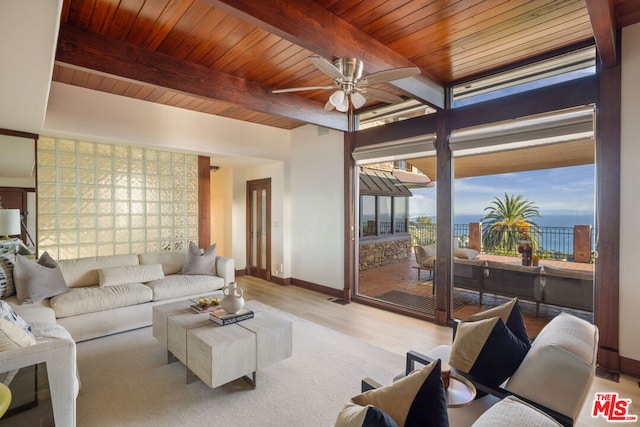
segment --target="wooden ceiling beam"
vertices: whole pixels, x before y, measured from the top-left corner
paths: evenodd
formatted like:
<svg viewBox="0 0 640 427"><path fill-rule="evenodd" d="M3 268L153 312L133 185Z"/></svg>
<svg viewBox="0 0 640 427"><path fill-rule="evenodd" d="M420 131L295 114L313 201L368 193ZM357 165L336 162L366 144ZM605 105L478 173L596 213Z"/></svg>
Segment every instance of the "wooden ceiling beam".
<svg viewBox="0 0 640 427"><path fill-rule="evenodd" d="M615 6L613 0L586 0L586 5L590 18L596 44L602 64L604 68L610 68L616 66L619 60L619 56L617 38L617 27L615 13Z"/></svg>
<svg viewBox="0 0 640 427"><path fill-rule="evenodd" d="M149 86L159 87L199 97L222 101L241 106L254 111L276 115L342 131L347 131L347 115L335 111L325 112L322 104L293 94L272 94L270 89L250 81L193 64L177 60L167 55L151 51L97 34L82 30L67 24L61 24L56 56L57 62L67 64L74 67L121 77Z"/></svg>
<svg viewBox="0 0 640 427"><path fill-rule="evenodd" d="M363 60L367 73L398 67L416 66L401 55L313 1L270 0L267 8L263 0L203 0L208 4L229 14L265 30L328 59L339 57L353 57ZM415 77L395 81L392 85L398 89L421 101L438 108L444 108L444 86L422 74Z"/></svg>

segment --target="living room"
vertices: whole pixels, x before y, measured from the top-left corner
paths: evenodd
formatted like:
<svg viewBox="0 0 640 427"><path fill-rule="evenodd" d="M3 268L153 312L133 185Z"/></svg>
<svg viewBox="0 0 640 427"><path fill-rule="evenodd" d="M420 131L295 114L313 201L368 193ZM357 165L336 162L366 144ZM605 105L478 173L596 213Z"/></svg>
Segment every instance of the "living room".
<svg viewBox="0 0 640 427"><path fill-rule="evenodd" d="M271 259L274 281L322 291L325 297L343 298L349 278L345 271L346 247L344 163L345 155L343 132L313 125L302 126L289 130L231 119L83 88L51 80L62 1L45 7L15 0L15 14L4 14L2 51L9 65L3 66L2 93L8 94L2 100L0 128L37 134L48 138L143 147L211 157L210 164L220 168L211 174L211 243L216 243L220 254L234 259L237 271L247 267L246 181L270 177L272 188L271 233ZM601 263L618 266L618 261L607 257L619 253L619 314L614 319L619 325L619 333L609 338L606 351L613 351L618 369L632 376L639 375L640 346L633 327L639 319L633 304L640 298L634 285L633 249L638 236L634 223L634 214L640 202L632 187L638 175L633 163L638 156L632 137L637 132L634 78L640 68L635 40L640 38L637 24L624 27L622 31L622 119L620 186L620 237L615 248L600 247ZM379 322L373 316L369 324L360 324L357 316L360 310L371 311L350 303L347 308L355 313L341 321L328 322L345 329L374 329ZM433 331L440 344L450 339L450 328L423 325L416 320L393 316L391 321ZM306 310L296 313L289 304L287 309L300 316L310 313L311 321L323 317L323 310L336 311L339 305L331 303L316 311ZM399 341L388 346L401 355L420 343L408 341L405 349ZM254 295L263 295L272 285L247 283L246 287L253 287ZM8 40L32 41L40 47L25 44L24 49L15 49L16 43ZM370 333L361 333L360 338L368 338L383 346L380 337L370 338ZM618 172L605 169L602 174L609 177ZM34 52L27 59L20 54L25 51ZM637 400L637 395L626 395Z"/></svg>

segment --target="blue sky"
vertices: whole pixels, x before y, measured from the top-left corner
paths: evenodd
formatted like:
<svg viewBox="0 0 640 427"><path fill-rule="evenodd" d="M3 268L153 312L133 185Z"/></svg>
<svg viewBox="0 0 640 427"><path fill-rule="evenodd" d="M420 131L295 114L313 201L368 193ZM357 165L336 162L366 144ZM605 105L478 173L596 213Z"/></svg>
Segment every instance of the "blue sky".
<svg viewBox="0 0 640 427"><path fill-rule="evenodd" d="M502 199L505 192L510 195L521 195L526 199L534 203L542 213L556 213L556 211L564 211L568 213L591 212L594 208L594 165L586 165L543 170L511 173L460 179L455 179L455 214L481 214L485 208L497 197ZM412 189L413 196L410 203L410 216L423 215L435 216L435 207L436 187L431 188Z"/></svg>

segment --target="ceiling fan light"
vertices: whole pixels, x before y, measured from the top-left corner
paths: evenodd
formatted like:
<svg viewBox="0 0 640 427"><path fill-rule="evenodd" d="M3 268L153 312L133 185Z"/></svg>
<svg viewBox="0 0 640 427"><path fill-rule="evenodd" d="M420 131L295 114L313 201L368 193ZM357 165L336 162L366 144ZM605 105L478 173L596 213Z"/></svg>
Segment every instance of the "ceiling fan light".
<svg viewBox="0 0 640 427"><path fill-rule="evenodd" d="M341 90L337 90L330 96L329 100L333 106L337 107L339 106L344 102L345 98L345 93Z"/></svg>
<svg viewBox="0 0 640 427"><path fill-rule="evenodd" d="M351 101L355 109L357 109L361 107L366 103L366 98L358 92L354 92L356 93L351 94Z"/></svg>
<svg viewBox="0 0 640 427"><path fill-rule="evenodd" d="M340 112L347 112L349 107L349 102L348 98L344 97L343 102L340 104L336 106L336 110Z"/></svg>

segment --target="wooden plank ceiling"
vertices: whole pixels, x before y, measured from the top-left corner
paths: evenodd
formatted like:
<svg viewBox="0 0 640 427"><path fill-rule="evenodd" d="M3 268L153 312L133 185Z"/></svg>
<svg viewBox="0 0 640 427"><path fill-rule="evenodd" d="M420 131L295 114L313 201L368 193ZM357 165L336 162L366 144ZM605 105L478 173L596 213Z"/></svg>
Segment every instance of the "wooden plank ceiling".
<svg viewBox="0 0 640 427"><path fill-rule="evenodd" d="M313 1L259 0L65 0L53 79L59 82L143 100L290 130L307 123L345 130L347 121L345 114L322 109L332 91L316 90L273 95L270 90L293 87L331 85L331 79L316 68L307 58L314 53L329 59L354 56L364 61L365 74L396 67L418 66L422 75L387 84L380 84L372 87L441 107L444 87L449 83L544 54L594 38L603 53L615 61L616 48L610 36L618 27L640 22L640 0L542 0L520 1L496 0L442 0L434 1L386 0L319 0ZM363 108L374 106L377 101L369 100Z"/></svg>

